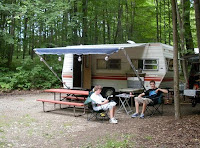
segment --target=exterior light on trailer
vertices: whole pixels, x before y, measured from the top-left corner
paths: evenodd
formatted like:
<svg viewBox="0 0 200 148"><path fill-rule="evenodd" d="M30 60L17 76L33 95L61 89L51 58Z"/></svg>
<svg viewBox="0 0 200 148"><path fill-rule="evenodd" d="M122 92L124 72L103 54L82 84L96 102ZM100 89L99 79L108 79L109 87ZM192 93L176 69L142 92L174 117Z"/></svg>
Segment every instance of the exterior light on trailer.
<svg viewBox="0 0 200 148"><path fill-rule="evenodd" d="M105 61L108 61L109 59L109 57L107 55L105 58Z"/></svg>
<svg viewBox="0 0 200 148"><path fill-rule="evenodd" d="M58 58L58 61L62 61L62 59L60 55Z"/></svg>
<svg viewBox="0 0 200 148"><path fill-rule="evenodd" d="M129 40L127 42L131 44L137 44L133 41Z"/></svg>
<svg viewBox="0 0 200 148"><path fill-rule="evenodd" d="M78 60L80 63L82 59L81 60L81 56L80 57L79 55Z"/></svg>

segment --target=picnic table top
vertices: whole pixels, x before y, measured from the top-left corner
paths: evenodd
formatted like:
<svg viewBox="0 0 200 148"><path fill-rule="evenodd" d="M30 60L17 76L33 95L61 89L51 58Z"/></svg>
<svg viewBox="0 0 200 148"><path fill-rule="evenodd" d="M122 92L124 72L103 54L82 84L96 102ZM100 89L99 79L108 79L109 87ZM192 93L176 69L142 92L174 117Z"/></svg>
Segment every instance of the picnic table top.
<svg viewBox="0 0 200 148"><path fill-rule="evenodd" d="M89 95L89 91L77 90L63 89L47 89L43 91L46 92L60 93L72 94L79 95Z"/></svg>

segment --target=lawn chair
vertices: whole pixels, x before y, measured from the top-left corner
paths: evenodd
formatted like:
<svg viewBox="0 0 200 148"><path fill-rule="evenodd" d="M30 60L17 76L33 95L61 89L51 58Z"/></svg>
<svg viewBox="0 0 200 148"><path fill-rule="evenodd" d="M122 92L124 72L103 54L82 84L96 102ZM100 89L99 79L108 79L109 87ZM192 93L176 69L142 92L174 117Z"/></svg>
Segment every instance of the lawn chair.
<svg viewBox="0 0 200 148"><path fill-rule="evenodd" d="M160 95L154 98L153 97L153 102L149 103L146 108L146 111L149 113L148 116L152 116L157 113L161 115L163 114L163 104L164 102L163 97L163 93L160 93Z"/></svg>
<svg viewBox="0 0 200 148"><path fill-rule="evenodd" d="M103 122L107 117L108 119L108 116L107 111L102 110L96 111L93 109L93 106L97 104L89 97L95 92L90 92L88 96L88 97L84 103L86 106L87 104L88 109L87 116L87 120L89 121L94 118L97 120L101 120Z"/></svg>

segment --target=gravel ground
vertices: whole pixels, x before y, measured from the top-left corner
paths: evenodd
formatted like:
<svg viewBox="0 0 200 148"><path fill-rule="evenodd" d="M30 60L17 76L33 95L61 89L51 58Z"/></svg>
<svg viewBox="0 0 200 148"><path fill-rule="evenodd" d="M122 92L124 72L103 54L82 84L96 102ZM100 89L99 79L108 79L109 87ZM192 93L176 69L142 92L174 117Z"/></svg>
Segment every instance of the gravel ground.
<svg viewBox="0 0 200 148"><path fill-rule="evenodd" d="M100 147L104 145L108 139L114 139L114 141L122 141L126 140L129 144L125 147L162 147L170 148L173 147L193 147L195 148L200 147L200 103L194 108L190 106L192 105L187 103L181 105L182 119L178 121L174 120L174 110L173 105L164 105L164 112L163 116L156 115L152 117L147 117L144 119L134 119L122 112L123 113L116 114L116 118L118 119L119 123L115 125L107 123L108 121L101 122L97 121L86 121L87 116L74 117L72 109L60 109L53 111L44 113L42 109L42 103L35 100L38 99L53 99L53 94L43 93L30 94L26 93L21 95L0 95L0 147L27 148L55 148L88 147ZM45 108L49 110L54 109L52 104L46 104ZM60 108L58 104L56 108ZM81 113L81 111L77 113Z"/></svg>

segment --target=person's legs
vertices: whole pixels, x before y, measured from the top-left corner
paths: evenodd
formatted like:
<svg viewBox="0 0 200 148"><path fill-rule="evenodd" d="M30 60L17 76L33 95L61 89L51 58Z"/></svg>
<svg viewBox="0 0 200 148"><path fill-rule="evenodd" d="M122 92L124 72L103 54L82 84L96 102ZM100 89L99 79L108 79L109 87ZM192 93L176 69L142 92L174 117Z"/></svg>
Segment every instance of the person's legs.
<svg viewBox="0 0 200 148"><path fill-rule="evenodd" d="M115 106L114 106L109 110L110 112L110 118L109 122L111 123L115 123L115 124L119 122L114 118L115 108Z"/></svg>
<svg viewBox="0 0 200 148"><path fill-rule="evenodd" d="M135 106L136 112L134 114L133 113L131 117L134 118L139 116L139 99L141 99L136 97L135 100Z"/></svg>
<svg viewBox="0 0 200 148"><path fill-rule="evenodd" d="M114 116L114 108L113 107L109 110L110 116L110 118L111 120Z"/></svg>
<svg viewBox="0 0 200 148"><path fill-rule="evenodd" d="M140 117L141 118L143 119L144 118L144 114L146 110L147 105L152 101L152 100L148 98L144 98L143 103L142 111Z"/></svg>
<svg viewBox="0 0 200 148"><path fill-rule="evenodd" d="M142 113L140 114L144 114L144 113L146 109L147 104L146 101L143 101Z"/></svg>
<svg viewBox="0 0 200 148"><path fill-rule="evenodd" d="M116 103L114 102L110 102L101 106L102 109L105 110L109 109L109 111L110 123L117 123L117 121L114 117L115 113Z"/></svg>
<svg viewBox="0 0 200 148"><path fill-rule="evenodd" d="M135 105L136 113L139 113L139 103L136 99L135 101Z"/></svg>

